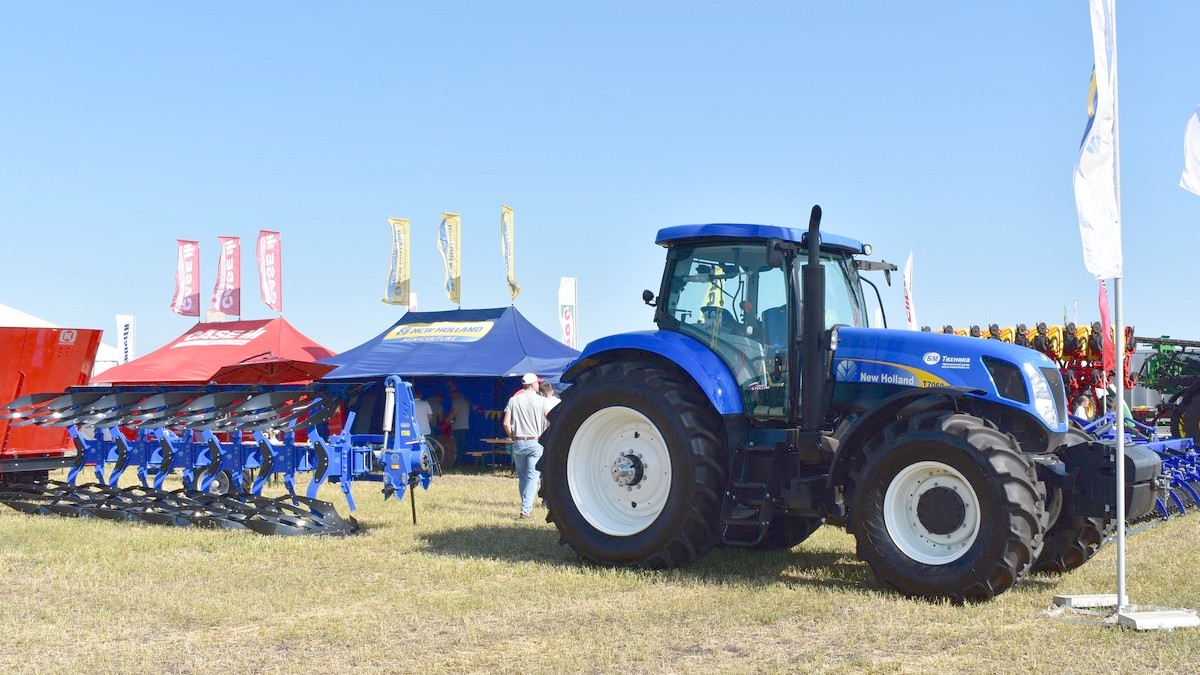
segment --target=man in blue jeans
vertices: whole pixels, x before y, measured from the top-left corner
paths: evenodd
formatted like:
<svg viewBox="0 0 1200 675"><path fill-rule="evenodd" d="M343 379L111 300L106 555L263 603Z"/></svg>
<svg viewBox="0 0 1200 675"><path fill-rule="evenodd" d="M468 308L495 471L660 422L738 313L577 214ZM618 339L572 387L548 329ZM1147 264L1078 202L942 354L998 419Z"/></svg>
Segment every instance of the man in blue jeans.
<svg viewBox="0 0 1200 675"><path fill-rule="evenodd" d="M538 440L546 425L547 399L538 394L538 377L532 373L526 373L522 379L522 389L509 399L503 414L503 428L508 438L512 440L514 466L518 477L521 500L519 520L530 520L541 473L535 468L542 455L543 449Z"/></svg>

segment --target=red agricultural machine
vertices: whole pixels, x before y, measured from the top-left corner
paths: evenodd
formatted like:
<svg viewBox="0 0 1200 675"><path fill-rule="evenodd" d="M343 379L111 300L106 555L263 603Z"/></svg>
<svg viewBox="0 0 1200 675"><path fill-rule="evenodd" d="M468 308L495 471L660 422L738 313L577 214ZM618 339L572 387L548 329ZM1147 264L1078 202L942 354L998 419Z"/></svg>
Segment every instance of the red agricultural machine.
<svg viewBox="0 0 1200 675"><path fill-rule="evenodd" d="M0 400L9 401L28 393L47 391L61 391L70 386L85 384L92 370L101 337L101 331L93 329L0 327ZM73 454L72 445L65 428L15 426L0 418L0 481L7 475L20 474L26 479L36 477L45 478L50 470L69 466Z"/></svg>

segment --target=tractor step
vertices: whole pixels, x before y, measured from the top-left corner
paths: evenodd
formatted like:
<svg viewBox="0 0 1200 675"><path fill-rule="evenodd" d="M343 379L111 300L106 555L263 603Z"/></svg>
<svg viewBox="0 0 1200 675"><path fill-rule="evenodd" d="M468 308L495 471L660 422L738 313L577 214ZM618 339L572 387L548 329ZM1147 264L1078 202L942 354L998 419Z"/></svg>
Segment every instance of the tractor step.
<svg viewBox="0 0 1200 675"><path fill-rule="evenodd" d="M773 447L753 446L739 447L733 459L731 474L734 478L730 482L724 496L720 520L722 544L728 546L751 547L762 542L769 527L774 509L770 487L776 465L776 451Z"/></svg>

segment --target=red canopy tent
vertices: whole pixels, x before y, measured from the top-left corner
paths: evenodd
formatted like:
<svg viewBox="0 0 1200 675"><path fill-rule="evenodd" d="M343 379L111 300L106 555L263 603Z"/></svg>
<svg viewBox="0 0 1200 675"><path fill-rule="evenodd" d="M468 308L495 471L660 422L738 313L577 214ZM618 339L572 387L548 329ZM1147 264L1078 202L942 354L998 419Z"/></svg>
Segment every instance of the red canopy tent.
<svg viewBox="0 0 1200 675"><path fill-rule="evenodd" d="M104 371L92 379L91 384L117 383L122 384L190 384L207 383L224 367L245 363L269 361L289 361L312 362L335 354L309 339L281 318L231 322L198 323L177 339L161 348L134 360ZM262 381L277 381L264 374Z"/></svg>

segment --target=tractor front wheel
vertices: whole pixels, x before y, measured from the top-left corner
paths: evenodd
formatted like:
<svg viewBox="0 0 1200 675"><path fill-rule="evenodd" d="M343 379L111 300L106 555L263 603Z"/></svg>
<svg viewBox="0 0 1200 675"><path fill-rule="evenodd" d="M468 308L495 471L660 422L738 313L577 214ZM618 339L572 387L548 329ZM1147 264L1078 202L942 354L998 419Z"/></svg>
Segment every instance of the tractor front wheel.
<svg viewBox="0 0 1200 675"><path fill-rule="evenodd" d="M1044 547L1034 566L1033 571L1048 574L1061 574L1074 570L1090 560L1100 549L1109 535L1115 530L1115 521L1096 517L1071 516L1073 517L1062 517L1047 531Z"/></svg>
<svg viewBox="0 0 1200 675"><path fill-rule="evenodd" d="M543 460L542 494L563 541L584 559L601 564L659 568L687 565L717 544L720 502L725 481L726 454L721 438L721 420L691 380L677 371L643 362L606 363L579 375L552 413Z"/></svg>
<svg viewBox="0 0 1200 675"><path fill-rule="evenodd" d="M1041 547L1045 515L1034 466L1011 438L976 416L933 410L893 423L864 448L864 455L852 474L849 530L856 536L858 556L867 562L881 583L909 596L967 601L987 600L1015 585L1028 573Z"/></svg>

